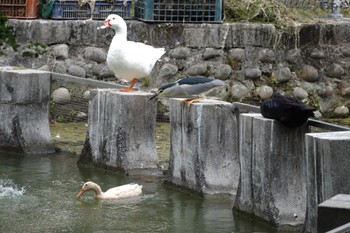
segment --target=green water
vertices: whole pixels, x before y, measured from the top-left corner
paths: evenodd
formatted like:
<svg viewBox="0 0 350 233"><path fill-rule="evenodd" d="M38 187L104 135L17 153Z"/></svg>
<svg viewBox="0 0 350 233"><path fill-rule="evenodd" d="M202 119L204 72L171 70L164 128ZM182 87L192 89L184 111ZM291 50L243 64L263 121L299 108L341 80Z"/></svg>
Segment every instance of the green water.
<svg viewBox="0 0 350 233"><path fill-rule="evenodd" d="M163 182L162 178L134 176L126 176L122 173L111 172L88 166L79 166L75 163L78 157L63 153L55 155L39 156L24 156L2 153L0 157L0 232L180 232L264 232L271 232L271 229L240 217L234 217L232 213L232 198L220 197L203 197L199 195ZM97 201L93 199L93 193L88 192L79 201L75 197L83 183L88 180L96 181L103 190L130 182L136 182L143 185L143 194L139 197L115 201Z"/></svg>

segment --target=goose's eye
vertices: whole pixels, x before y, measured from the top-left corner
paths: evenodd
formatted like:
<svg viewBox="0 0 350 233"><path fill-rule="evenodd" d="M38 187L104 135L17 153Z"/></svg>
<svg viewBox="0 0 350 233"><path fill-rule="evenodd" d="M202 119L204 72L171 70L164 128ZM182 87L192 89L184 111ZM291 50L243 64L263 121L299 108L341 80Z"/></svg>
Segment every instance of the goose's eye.
<svg viewBox="0 0 350 233"><path fill-rule="evenodd" d="M89 185L87 184L83 185L86 187Z"/></svg>

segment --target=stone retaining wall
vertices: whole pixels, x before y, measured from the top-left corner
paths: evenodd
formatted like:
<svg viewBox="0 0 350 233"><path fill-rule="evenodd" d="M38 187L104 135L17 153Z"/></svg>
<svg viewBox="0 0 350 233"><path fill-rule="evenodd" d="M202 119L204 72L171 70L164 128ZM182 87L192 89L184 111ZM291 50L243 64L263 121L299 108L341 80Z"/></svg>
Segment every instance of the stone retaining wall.
<svg viewBox="0 0 350 233"><path fill-rule="evenodd" d="M150 86L144 89L155 88L167 82L175 80L186 75L210 75L226 81L227 85L221 92L211 93L229 102L235 100L258 104L261 100L269 97L275 89L282 91L286 94L299 98L318 108L322 115L348 116L349 112L350 82L350 49L349 22L344 20L332 21L321 20L314 24L301 24L283 31L276 29L273 25L265 24L244 24L240 23L224 24L175 24L169 23L157 24L128 20L128 39L136 41L144 42L157 47L165 47L167 52L157 64L151 76ZM17 20L9 20L9 25L13 27L18 40L23 45L17 53L8 48L2 49L4 55L0 57L0 65L14 65L65 73L85 78L108 80L115 80L111 71L107 68L105 60L109 45L113 34L112 30L97 30L97 26L101 25L103 21L93 21Z"/></svg>

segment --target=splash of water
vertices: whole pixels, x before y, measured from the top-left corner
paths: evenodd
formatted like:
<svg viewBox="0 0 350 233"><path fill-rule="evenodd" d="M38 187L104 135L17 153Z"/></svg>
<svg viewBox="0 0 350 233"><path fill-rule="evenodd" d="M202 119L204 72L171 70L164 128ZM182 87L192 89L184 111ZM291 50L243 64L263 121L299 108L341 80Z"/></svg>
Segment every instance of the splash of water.
<svg viewBox="0 0 350 233"><path fill-rule="evenodd" d="M8 179L0 179L0 199L5 198L9 198L23 195L25 192L26 191L24 186L22 187L18 187L12 180Z"/></svg>

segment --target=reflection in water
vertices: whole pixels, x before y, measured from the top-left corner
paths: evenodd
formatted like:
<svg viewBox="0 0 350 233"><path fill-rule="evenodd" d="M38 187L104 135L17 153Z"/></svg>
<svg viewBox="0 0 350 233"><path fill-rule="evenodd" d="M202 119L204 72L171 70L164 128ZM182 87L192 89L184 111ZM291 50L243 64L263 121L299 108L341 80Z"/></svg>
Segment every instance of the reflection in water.
<svg viewBox="0 0 350 233"><path fill-rule="evenodd" d="M161 178L134 176L127 176L123 173L103 170L89 166L76 164L77 157L64 153L56 155L44 156L19 156L4 154L0 154L0 179L4 187L9 187L23 194L6 198L0 198L0 232L124 232L182 232L238 232L245 232L260 231L271 232L269 228L263 228L258 225L235 222L232 213L233 198L219 197L206 198L197 194L163 182ZM79 199L75 198L82 184L89 179L98 183L103 190L116 186L132 182L136 182L143 185L143 194L138 197L120 200L108 200L98 201L93 198L93 192L88 193Z"/></svg>

